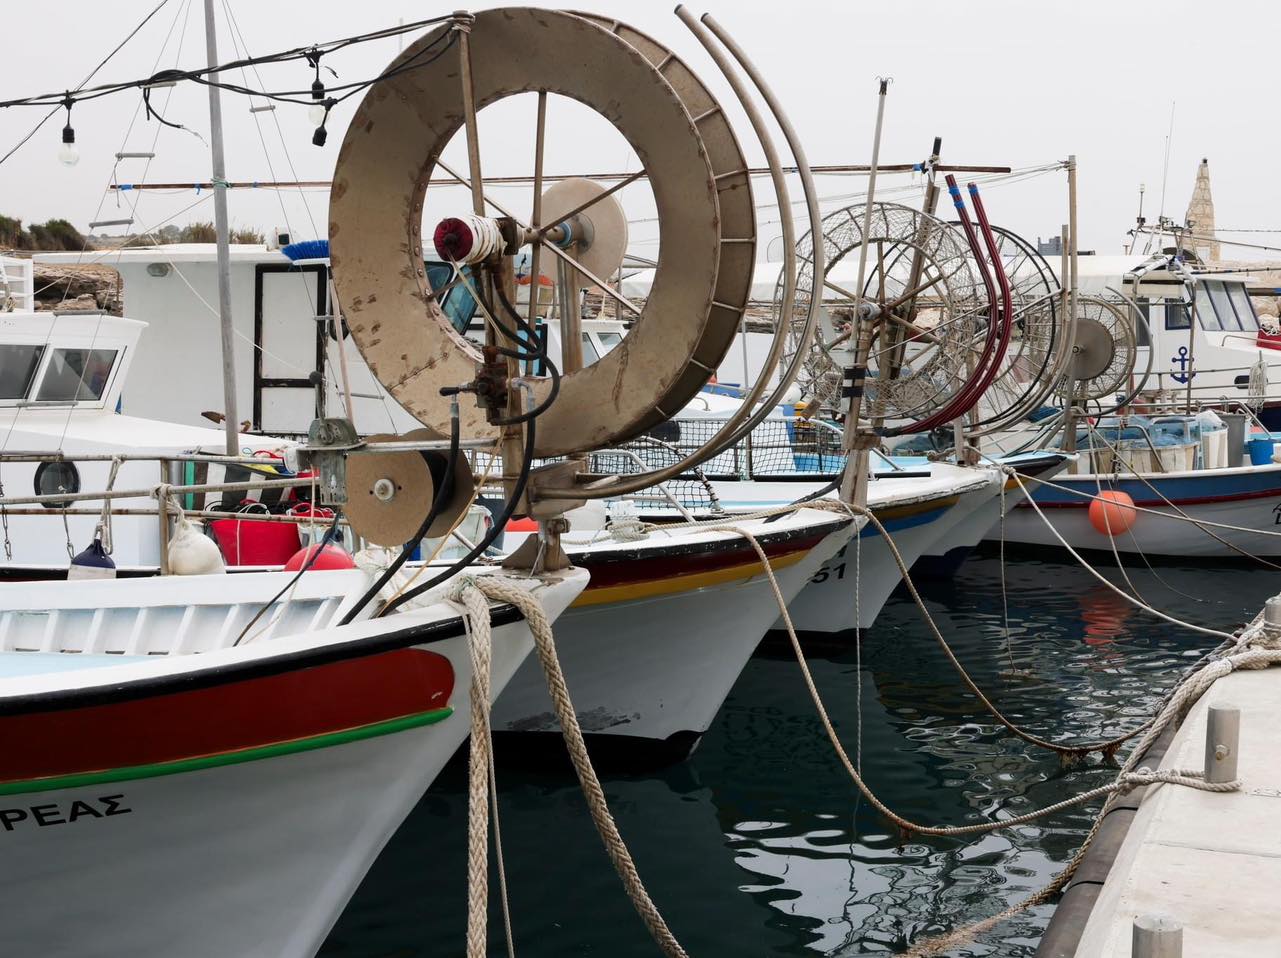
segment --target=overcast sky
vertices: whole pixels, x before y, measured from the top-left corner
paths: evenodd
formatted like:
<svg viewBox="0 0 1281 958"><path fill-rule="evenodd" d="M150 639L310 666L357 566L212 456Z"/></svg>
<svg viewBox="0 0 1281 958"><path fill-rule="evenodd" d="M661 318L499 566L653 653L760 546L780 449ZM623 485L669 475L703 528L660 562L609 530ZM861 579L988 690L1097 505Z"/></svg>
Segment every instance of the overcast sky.
<svg viewBox="0 0 1281 958"><path fill-rule="evenodd" d="M692 9L712 12L758 62L805 141L810 163L865 163L870 155L877 75L892 76L881 159L888 163L920 160L936 134L943 136L945 161L1029 167L1076 155L1080 166L1081 246L1118 253L1135 216L1139 183L1147 183L1146 214L1156 219L1172 102L1175 106L1165 212L1182 219L1200 157L1209 157L1219 228L1281 229L1281 186L1273 172L1281 139L1271 98L1278 84L1277 40L1281 11L1274 2L1188 3L1075 2L857 3L705 0ZM212 204L192 191L146 195L132 215L128 207L139 194L119 198L106 192L117 150L157 152L153 163L127 159L115 173L120 181L191 182L210 176L208 150L197 136L145 120L136 92L80 104L72 118L82 159L70 169L57 162L62 116L56 116L0 169L0 212L29 222L64 216L84 231L91 221L134 216L139 227L212 219ZM61 0L55 5L5 4L6 52L0 63L0 96L16 96L74 87L158 0ZM314 148L304 107L283 104L273 113L250 114L244 97L226 94L227 175L233 180L328 179L356 98L334 112L328 145ZM307 4L227 0L249 51L255 55L448 12L452 7L407 0L311 0ZM205 63L202 0L171 0L94 81L121 80ZM1058 173L987 191L991 219L1033 238L1056 233L1067 215L1065 175ZM729 104L733 97L668 3L583 0L584 7L628 21L677 50ZM324 230L327 195L241 191L230 194L233 225L267 229L288 220L298 236ZM583 119L567 110L549 144L549 173L616 169L635 162L620 139L578 133ZM510 110L486 124L484 158L487 173L528 173L532 151L528 124ZM189 84L154 98L168 118L208 137L206 89ZM376 74L398 50L398 40L385 40L348 49L330 59L344 82ZM25 108L0 110L0 155L19 140L44 111ZM307 66L297 63L264 71L261 82L271 89L306 88L312 80ZM858 192L862 180L828 177L819 186L825 196ZM222 2L217 0L222 60L235 56ZM647 198L624 192L627 215L643 220ZM1281 234L1241 237L1281 247ZM637 223L632 234L642 254L647 225Z"/></svg>

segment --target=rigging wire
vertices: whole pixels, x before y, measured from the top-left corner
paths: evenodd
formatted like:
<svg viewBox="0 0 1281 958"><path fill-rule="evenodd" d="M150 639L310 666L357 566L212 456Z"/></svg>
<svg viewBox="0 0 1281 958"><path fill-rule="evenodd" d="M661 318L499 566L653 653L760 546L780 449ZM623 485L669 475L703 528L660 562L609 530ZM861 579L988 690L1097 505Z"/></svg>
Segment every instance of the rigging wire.
<svg viewBox="0 0 1281 958"><path fill-rule="evenodd" d="M162 71L143 78L89 87L70 92L48 93L0 101L0 108L27 106L64 106L69 99L73 104L136 89L140 91L159 84L188 80L245 95L257 95L284 102L312 105L311 90L259 91L237 84L209 78L213 75L247 67L300 60L310 62L319 57L352 45L399 35L449 20L451 16L442 16L317 44L195 69ZM445 39L447 48L453 44L454 34L449 30L401 64L383 71L375 77L329 87L331 92L341 91L343 96L329 98L339 102L377 82L426 65L434 60L435 56L423 63L415 62Z"/></svg>
<svg viewBox="0 0 1281 958"><path fill-rule="evenodd" d="M160 10L168 4L170 0L162 0L140 21L126 37L97 64L72 92L77 92L83 89L92 78L126 46ZM59 103L35 125L25 136L0 158L0 165L5 162L34 136L63 106Z"/></svg>

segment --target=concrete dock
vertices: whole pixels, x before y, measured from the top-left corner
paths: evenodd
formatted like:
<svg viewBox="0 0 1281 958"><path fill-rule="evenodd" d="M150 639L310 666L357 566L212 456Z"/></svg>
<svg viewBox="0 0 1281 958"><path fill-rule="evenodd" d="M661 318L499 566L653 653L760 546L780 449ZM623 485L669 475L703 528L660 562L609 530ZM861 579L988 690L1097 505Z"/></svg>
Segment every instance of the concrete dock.
<svg viewBox="0 0 1281 958"><path fill-rule="evenodd" d="M1219 958L1258 958L1281 955L1281 908L1277 905L1281 883L1281 693L1281 668L1235 671L1216 682L1191 709L1161 759L1161 769L1201 769L1204 763L1207 715L1211 707L1231 706L1240 709L1238 768L1241 791L1217 794L1169 784L1147 787L1088 918L1075 953L1076 958L1130 958L1134 920L1138 916L1168 915L1183 926L1183 955Z"/></svg>

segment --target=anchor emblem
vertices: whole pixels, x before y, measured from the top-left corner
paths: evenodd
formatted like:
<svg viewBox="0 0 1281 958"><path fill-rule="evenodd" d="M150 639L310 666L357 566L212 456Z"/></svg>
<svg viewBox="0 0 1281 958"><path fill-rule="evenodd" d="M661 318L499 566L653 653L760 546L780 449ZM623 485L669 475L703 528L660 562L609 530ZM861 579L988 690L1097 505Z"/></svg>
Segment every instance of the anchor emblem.
<svg viewBox="0 0 1281 958"><path fill-rule="evenodd" d="M1188 372L1188 366L1191 360L1188 354L1188 347L1183 346L1178 349L1178 355L1172 358L1172 363L1177 363L1179 367L1179 371L1170 373L1172 380L1181 383L1186 383L1197 374L1194 372Z"/></svg>

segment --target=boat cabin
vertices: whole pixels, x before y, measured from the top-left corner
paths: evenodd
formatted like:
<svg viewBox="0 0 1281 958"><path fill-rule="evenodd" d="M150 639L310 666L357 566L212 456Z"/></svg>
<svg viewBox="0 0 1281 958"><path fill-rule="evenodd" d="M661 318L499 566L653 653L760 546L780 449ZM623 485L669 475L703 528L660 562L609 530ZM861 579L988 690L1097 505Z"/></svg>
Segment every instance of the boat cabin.
<svg viewBox="0 0 1281 958"><path fill-rule="evenodd" d="M233 244L230 248L232 311L236 340L237 415L252 431L278 436L305 436L314 417L342 410L339 345L331 331L331 289L327 259L294 263L279 250L260 244ZM149 325L144 347L136 353L133 382L122 398L122 412L194 425L208 423L206 412L221 414L224 402L217 300L216 249L214 244L173 244L153 247L132 247L91 255L93 261L121 272L124 313ZM360 433L405 432L421 425L383 389L349 339L345 349L353 398L355 424ZM583 360L589 364L620 344L626 333L625 323L604 319L583 320ZM447 292L441 305L458 330L479 341L485 329L467 286L459 284ZM428 278L437 289L450 281L452 266L427 258ZM551 357L560 356L559 325L540 307ZM87 260L82 253L40 253L39 261L69 265ZM182 390L170 389L175 375L182 376ZM527 302L527 283L517 300Z"/></svg>
<svg viewBox="0 0 1281 958"><path fill-rule="evenodd" d="M1166 256L1085 256L1079 258L1079 289L1086 294L1105 296L1121 293L1136 302L1146 321L1135 329L1138 352L1137 371L1147 367L1150 350L1152 375L1146 391L1155 398L1182 402L1190 392L1193 403L1223 406L1262 400L1261 418L1270 429L1281 428L1281 338L1263 328L1248 291L1253 278L1243 273L1186 271L1172 267ZM1262 389L1263 397L1251 393L1252 374L1256 390Z"/></svg>

